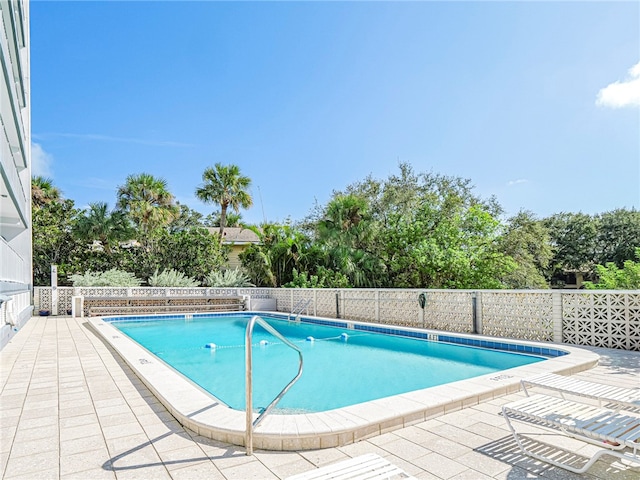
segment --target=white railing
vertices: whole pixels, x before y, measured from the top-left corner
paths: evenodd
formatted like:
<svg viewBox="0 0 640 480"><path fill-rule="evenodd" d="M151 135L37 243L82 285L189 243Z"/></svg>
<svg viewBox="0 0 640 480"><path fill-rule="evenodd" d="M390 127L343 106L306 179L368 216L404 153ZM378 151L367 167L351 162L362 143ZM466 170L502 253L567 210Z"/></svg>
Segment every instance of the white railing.
<svg viewBox="0 0 640 480"><path fill-rule="evenodd" d="M16 282L23 283L25 278L25 261L4 239L0 237L0 281Z"/></svg>

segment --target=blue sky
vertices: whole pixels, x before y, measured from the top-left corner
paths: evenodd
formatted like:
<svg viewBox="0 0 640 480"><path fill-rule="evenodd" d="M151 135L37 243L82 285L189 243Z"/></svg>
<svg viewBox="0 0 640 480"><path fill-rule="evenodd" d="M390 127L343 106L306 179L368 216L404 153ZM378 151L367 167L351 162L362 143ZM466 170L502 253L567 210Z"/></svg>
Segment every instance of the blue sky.
<svg viewBox="0 0 640 480"><path fill-rule="evenodd" d="M236 163L253 182L254 207L242 214L249 223L303 219L317 201L324 205L333 192L370 175L382 179L398 172L398 161L410 162L415 170L469 178L482 198L495 195L509 216L525 208L543 217L563 211L597 213L619 208L640 208L640 43L640 5L636 2L444 2L258 2L31 2L31 89L34 174L48 175L79 208L100 200L115 206L117 188L129 174L145 172L164 178L178 201L207 214L216 208L199 202L193 194L207 165Z"/></svg>

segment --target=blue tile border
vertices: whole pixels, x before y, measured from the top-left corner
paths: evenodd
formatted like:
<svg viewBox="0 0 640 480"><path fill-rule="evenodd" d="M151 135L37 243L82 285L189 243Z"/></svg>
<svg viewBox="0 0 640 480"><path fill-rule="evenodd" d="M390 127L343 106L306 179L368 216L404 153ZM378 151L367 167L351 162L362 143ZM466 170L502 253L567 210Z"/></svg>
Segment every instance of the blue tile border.
<svg viewBox="0 0 640 480"><path fill-rule="evenodd" d="M438 341L442 342L498 350L549 357L557 357L566 355L569 353L560 349L530 345L507 343L503 341L480 340L463 337L457 337L449 335L438 335Z"/></svg>
<svg viewBox="0 0 640 480"><path fill-rule="evenodd" d="M517 343L508 343L503 340L496 341L455 336L450 334L445 334L416 331L336 320L315 318L300 316L300 321L305 323L357 330L387 335L446 343L525 354L547 357L560 357L569 353L559 349L547 347L542 347ZM136 321L185 319L185 314L170 314L168 315L143 315L123 317L103 317L104 322L115 323L123 321ZM192 318L204 318L234 316L251 317L258 314L271 318L281 320L287 320L291 317L286 314L270 313L266 316L260 312L223 312L219 313L202 313L192 314Z"/></svg>

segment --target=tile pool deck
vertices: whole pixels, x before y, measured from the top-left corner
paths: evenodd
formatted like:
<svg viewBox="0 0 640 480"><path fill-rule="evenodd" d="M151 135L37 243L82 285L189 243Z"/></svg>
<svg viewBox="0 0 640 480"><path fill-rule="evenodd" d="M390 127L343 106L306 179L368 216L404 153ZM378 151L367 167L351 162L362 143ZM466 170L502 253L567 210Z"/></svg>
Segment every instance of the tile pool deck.
<svg viewBox="0 0 640 480"><path fill-rule="evenodd" d="M584 475L579 476L521 455L499 413L501 405L523 396L520 392L494 398L403 428L342 447L303 451L275 452L256 450L254 457L246 457L243 448L208 439L180 425L112 348L104 344L83 319L34 317L0 353L0 476L4 479L102 479L192 479L279 479L365 453L376 453L418 478L500 479L549 478L636 479L640 477L640 468L625 465L606 455ZM636 387L640 385L640 352L588 348L601 356L600 365L575 375L580 378L621 386ZM539 448L577 453L576 461L596 448L577 441L552 435L532 427L526 427Z"/></svg>

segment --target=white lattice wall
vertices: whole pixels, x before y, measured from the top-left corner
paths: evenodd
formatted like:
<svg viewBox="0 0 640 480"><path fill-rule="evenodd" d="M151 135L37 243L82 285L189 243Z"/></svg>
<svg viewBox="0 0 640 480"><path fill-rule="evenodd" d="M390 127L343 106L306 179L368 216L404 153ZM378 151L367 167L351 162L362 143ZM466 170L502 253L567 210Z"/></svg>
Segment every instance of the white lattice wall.
<svg viewBox="0 0 640 480"><path fill-rule="evenodd" d="M134 288L120 287L76 287L75 290L75 295L83 296L100 297L121 297L134 296L137 294L134 292ZM135 289L139 291L141 289Z"/></svg>
<svg viewBox="0 0 640 480"><path fill-rule="evenodd" d="M285 312L290 312L293 306L292 299L292 289L270 289L271 296L276 299L277 303L277 307L278 311Z"/></svg>
<svg viewBox="0 0 640 480"><path fill-rule="evenodd" d="M428 328L454 332L469 333L473 333L473 307L472 298L474 292L453 290L449 291L425 291L427 298L427 303L424 311L425 325Z"/></svg>
<svg viewBox="0 0 640 480"><path fill-rule="evenodd" d="M154 287L137 287L128 289L128 292L126 296L135 297L161 297L172 296L171 290L181 293L175 293L174 295L189 296L194 295L201 295L199 291L203 289L185 288L176 288ZM184 290L184 294L180 291Z"/></svg>
<svg viewBox="0 0 640 480"><path fill-rule="evenodd" d="M237 288L237 295L249 295L255 298L273 298L271 292L277 289L261 288Z"/></svg>
<svg viewBox="0 0 640 480"><path fill-rule="evenodd" d="M317 316L335 318L336 314L336 295L340 296L340 291L332 289L317 289L314 296L315 302L315 311Z"/></svg>
<svg viewBox="0 0 640 480"><path fill-rule="evenodd" d="M563 294L563 315L562 326L564 343L640 351L640 292L582 292Z"/></svg>
<svg viewBox="0 0 640 480"><path fill-rule="evenodd" d="M416 290L379 290L379 304L377 316L379 322L414 327L422 327L426 325L425 319L426 315L423 315L417 299L420 292Z"/></svg>
<svg viewBox="0 0 640 480"><path fill-rule="evenodd" d="M72 287L58 287L58 310L59 314L70 313L72 306L72 298L74 294Z"/></svg>
<svg viewBox="0 0 640 480"><path fill-rule="evenodd" d="M346 289L339 292L339 305L341 318L370 322L377 320L376 309L380 303L375 290L353 289ZM401 318L400 313L394 319L395 322ZM335 308L335 295L334 297L334 310Z"/></svg>
<svg viewBox="0 0 640 480"><path fill-rule="evenodd" d="M40 310L47 310L52 311L52 291L51 287L34 287L34 310L36 313ZM71 309L71 299L74 294L74 290L73 287L57 287L58 303L58 313L62 315Z"/></svg>
<svg viewBox="0 0 640 480"><path fill-rule="evenodd" d="M36 312L39 310L51 310L52 300L52 291L51 287L34 287L34 311Z"/></svg>
<svg viewBox="0 0 640 480"><path fill-rule="evenodd" d="M482 314L482 331L485 335L542 341L554 341L553 292L499 292L492 291L480 293L479 298L482 304L481 310Z"/></svg>

